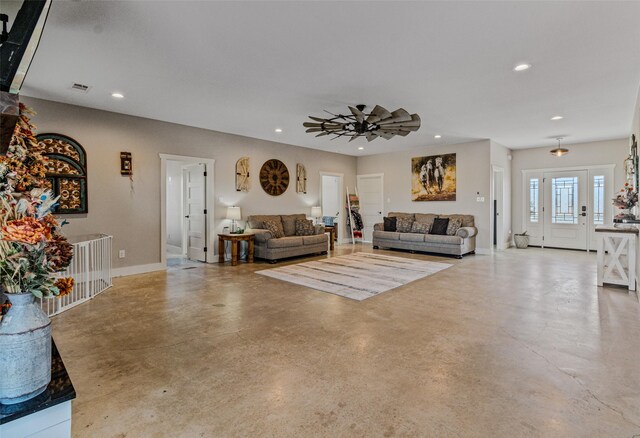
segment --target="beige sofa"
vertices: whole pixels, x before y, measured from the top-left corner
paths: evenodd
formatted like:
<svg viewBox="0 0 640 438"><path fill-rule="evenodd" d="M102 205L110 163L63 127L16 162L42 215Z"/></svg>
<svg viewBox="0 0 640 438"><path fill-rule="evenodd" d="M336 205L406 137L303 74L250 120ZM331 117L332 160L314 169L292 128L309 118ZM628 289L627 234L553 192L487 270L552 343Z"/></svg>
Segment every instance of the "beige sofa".
<svg viewBox="0 0 640 438"><path fill-rule="evenodd" d="M389 248L451 255L462 259L462 255L475 253L477 229L474 222L474 215L443 215L414 213L403 213L393 212L388 214L388 217L409 217L417 222L433 222L435 217L448 218L456 217L462 219L462 226L455 235L437 235L417 233L404 233L384 231L384 224L375 224L373 235L373 248Z"/></svg>
<svg viewBox="0 0 640 438"><path fill-rule="evenodd" d="M315 225L315 234L307 236L295 236L295 219L306 219L306 214L291 214L289 215L257 215L249 216L247 220L247 227L246 232L255 234L254 257L265 259L273 263L281 259L298 256L313 254L326 254L328 245L328 236L325 234L324 225ZM282 223L285 236L280 238L274 238L271 232L263 228L263 223L266 219Z"/></svg>

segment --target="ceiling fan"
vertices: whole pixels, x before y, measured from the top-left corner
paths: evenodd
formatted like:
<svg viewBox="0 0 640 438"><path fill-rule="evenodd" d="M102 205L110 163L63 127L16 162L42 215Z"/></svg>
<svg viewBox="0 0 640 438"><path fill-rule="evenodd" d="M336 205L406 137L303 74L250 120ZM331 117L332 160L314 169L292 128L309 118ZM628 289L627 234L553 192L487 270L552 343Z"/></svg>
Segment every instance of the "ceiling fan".
<svg viewBox="0 0 640 438"><path fill-rule="evenodd" d="M306 133L318 133L316 137L327 135L335 135L332 140L341 137L351 137L349 141L352 141L359 137L365 137L369 142L379 137L389 140L397 135L404 136L420 128L421 120L417 114L410 114L402 108L390 112L377 104L370 113L364 113L366 105L356 105L355 107L349 106L350 114L333 114L327 111L332 117L324 118L308 116L314 122L304 122L303 126L307 128Z"/></svg>

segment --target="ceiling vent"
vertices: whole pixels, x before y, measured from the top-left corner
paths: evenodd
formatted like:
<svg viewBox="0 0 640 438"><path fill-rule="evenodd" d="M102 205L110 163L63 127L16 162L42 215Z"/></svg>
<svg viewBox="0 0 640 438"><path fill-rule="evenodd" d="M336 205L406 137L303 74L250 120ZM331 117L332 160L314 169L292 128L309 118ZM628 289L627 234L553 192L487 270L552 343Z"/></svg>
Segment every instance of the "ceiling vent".
<svg viewBox="0 0 640 438"><path fill-rule="evenodd" d="M86 94L90 89L91 88L90 86L78 83L73 83L71 87L72 90Z"/></svg>

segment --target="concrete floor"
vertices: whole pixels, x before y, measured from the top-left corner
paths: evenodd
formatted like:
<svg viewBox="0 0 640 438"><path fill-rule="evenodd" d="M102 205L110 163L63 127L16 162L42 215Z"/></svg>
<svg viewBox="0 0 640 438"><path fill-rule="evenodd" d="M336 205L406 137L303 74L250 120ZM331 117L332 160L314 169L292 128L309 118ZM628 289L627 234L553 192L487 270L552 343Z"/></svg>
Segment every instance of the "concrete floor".
<svg viewBox="0 0 640 438"><path fill-rule="evenodd" d="M462 260L444 259L456 266L367 300L358 302L253 274L255 270L272 267L268 264L206 265L116 279L114 287L87 303L54 318L54 336L79 395L73 404L73 435L80 437L200 436L375 437L409 436L546 437L631 437L640 434L640 307L637 296L619 288L596 288L595 255L569 251L531 249L507 251L496 256L471 256ZM391 255L441 261L439 257L386 251ZM336 255L354 251L350 245L337 248ZM372 251L358 245L355 250Z"/></svg>

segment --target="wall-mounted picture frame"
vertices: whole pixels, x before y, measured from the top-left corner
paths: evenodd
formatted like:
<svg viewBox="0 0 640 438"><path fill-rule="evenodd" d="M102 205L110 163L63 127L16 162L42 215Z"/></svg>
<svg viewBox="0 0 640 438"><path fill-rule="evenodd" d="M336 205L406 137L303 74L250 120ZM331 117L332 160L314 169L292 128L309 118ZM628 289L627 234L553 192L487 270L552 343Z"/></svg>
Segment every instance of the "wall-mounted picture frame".
<svg viewBox="0 0 640 438"><path fill-rule="evenodd" d="M305 166L299 163L296 166L296 192L306 194L307 192L307 174Z"/></svg>
<svg viewBox="0 0 640 438"><path fill-rule="evenodd" d="M129 152L120 152L120 171L121 175L126 176L130 176L133 174L132 165L132 154Z"/></svg>
<svg viewBox="0 0 640 438"><path fill-rule="evenodd" d="M243 157L238 159L236 163L235 174L236 191L243 192L248 192L250 187L250 161L249 157Z"/></svg>
<svg viewBox="0 0 640 438"><path fill-rule="evenodd" d="M411 193L412 201L456 201L457 180L456 177L456 153L446 154L412 158L411 167Z"/></svg>

